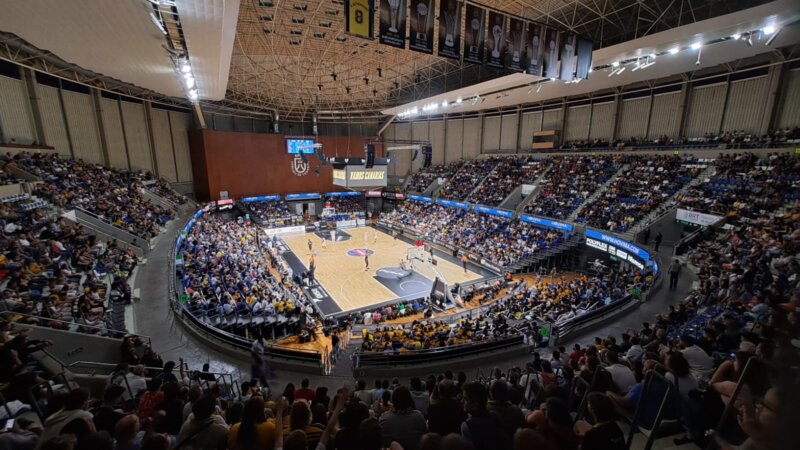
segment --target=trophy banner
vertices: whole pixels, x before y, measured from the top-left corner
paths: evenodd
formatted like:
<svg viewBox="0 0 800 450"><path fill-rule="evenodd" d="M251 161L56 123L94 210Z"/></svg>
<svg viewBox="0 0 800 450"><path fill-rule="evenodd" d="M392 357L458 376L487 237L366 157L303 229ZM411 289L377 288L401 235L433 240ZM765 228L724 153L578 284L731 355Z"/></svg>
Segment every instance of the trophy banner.
<svg viewBox="0 0 800 450"><path fill-rule="evenodd" d="M557 30L548 28L546 31L546 36L543 54L544 70L544 76L550 78L558 78L559 76L558 64L559 42L559 33Z"/></svg>
<svg viewBox="0 0 800 450"><path fill-rule="evenodd" d="M489 20L488 35L486 39L486 62L487 66L498 68L504 68L504 58L506 54L507 48L506 42L507 34L506 16L500 13L489 11Z"/></svg>
<svg viewBox="0 0 800 450"><path fill-rule="evenodd" d="M589 71L592 65L592 60L593 42L590 40L578 38L577 43L577 54L576 77L582 79L589 79Z"/></svg>
<svg viewBox="0 0 800 450"><path fill-rule="evenodd" d="M507 54L504 61L506 68L510 70L520 72L524 71L525 61L525 50L527 46L527 28L525 23L521 19L511 18L509 22L507 38Z"/></svg>
<svg viewBox="0 0 800 450"><path fill-rule="evenodd" d="M577 37L575 34L563 33L561 38L560 53L560 79L565 82L574 80L576 57L576 41Z"/></svg>
<svg viewBox="0 0 800 450"><path fill-rule="evenodd" d="M454 0L439 0L439 26L438 49L438 55L458 59L460 58L461 46L461 4ZM467 33L469 33L471 24L467 23Z"/></svg>
<svg viewBox="0 0 800 450"><path fill-rule="evenodd" d="M410 23L409 44L409 49L429 54L433 54L434 25L434 0L411 0L410 3L409 19Z"/></svg>
<svg viewBox="0 0 800 450"><path fill-rule="evenodd" d="M465 34L465 46L464 61L469 63L480 64L484 62L485 43L486 33L486 10L478 6L471 4L466 4Z"/></svg>
<svg viewBox="0 0 800 450"><path fill-rule="evenodd" d="M405 48L406 32L406 0L380 0L380 8L379 39L381 43L400 48Z"/></svg>
<svg viewBox="0 0 800 450"><path fill-rule="evenodd" d="M529 23L528 25L526 57L526 70L528 74L536 76L542 76L543 70L543 54L545 38L545 26L537 23Z"/></svg>

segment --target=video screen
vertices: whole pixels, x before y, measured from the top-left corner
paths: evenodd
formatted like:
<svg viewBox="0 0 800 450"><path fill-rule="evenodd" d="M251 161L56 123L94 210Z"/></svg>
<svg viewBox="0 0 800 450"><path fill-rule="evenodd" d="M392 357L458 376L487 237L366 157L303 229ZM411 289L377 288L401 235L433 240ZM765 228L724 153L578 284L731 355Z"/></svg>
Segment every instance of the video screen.
<svg viewBox="0 0 800 450"><path fill-rule="evenodd" d="M315 144L314 139L308 138L286 138L286 145L287 153L292 154L315 154L315 149L309 146ZM306 148L301 148L302 147L308 147Z"/></svg>

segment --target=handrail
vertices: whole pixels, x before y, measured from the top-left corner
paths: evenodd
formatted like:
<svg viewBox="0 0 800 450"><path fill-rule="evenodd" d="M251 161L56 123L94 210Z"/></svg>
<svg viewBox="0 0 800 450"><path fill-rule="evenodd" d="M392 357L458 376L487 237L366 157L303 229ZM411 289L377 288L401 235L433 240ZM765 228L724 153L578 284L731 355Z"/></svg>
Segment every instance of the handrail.
<svg viewBox="0 0 800 450"><path fill-rule="evenodd" d="M141 338L147 340L149 346L151 346L151 339L149 336L136 334L127 332L116 331L116 330L89 325L81 324L77 322L72 322L59 319L45 317L31 314L14 312L12 311L1 311L0 315L7 316L21 316L46 321L62 323L68 325L75 325L84 328L94 329L106 333L114 334L120 336L100 336L103 337L116 338L129 336ZM22 324L24 325L43 326L38 324ZM42 326L45 328L53 328L51 327ZM68 330L60 330L63 331L70 331ZM80 333L83 334L90 334L88 333Z"/></svg>
<svg viewBox="0 0 800 450"><path fill-rule="evenodd" d="M84 209L80 207L73 207L73 209L87 215L112 227L117 230L121 233L128 235L133 239L144 241L145 243L149 243L149 239L140 236L132 233L118 226L112 222L107 219L103 218L96 214Z"/></svg>
<svg viewBox="0 0 800 450"><path fill-rule="evenodd" d="M514 336L494 340L428 349L414 350L387 354L382 352L366 352L356 351L353 356L354 362L354 368L361 368L367 366L373 366L390 365L399 363L403 363L403 359L411 360L416 363L420 362L431 362L453 356L461 356L506 348L518 344L524 344L524 337L521 333ZM428 361L423 360L429 358Z"/></svg>

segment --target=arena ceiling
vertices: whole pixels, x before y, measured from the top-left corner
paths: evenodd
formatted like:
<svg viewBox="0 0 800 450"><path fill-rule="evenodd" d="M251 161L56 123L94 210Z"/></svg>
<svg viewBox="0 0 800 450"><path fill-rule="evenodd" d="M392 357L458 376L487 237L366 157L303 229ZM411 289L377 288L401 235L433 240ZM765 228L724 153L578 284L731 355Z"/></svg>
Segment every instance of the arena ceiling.
<svg viewBox="0 0 800 450"><path fill-rule="evenodd" d="M328 114L345 111L352 115L361 112L369 114L391 107L502 76L506 73L488 68L389 46L346 34L344 27L344 0L241 0L226 98L222 103L233 108L257 111L264 108L276 110L285 119L307 119L316 111ZM605 47L767 2L762 0L495 0L482 2L498 10L570 30L593 39L596 47Z"/></svg>
<svg viewBox="0 0 800 450"><path fill-rule="evenodd" d="M188 48L202 109L252 115L280 115L282 120L309 120L315 111L325 116L350 115L378 116L388 108L503 77L508 73L384 45L344 33L344 0L128 0L117 2L86 0L79 6L59 0L38 0L34 2L6 2L0 20L0 58L84 84L157 101L188 104L184 87L169 54L164 49L165 39L150 19L153 4L175 7L180 17L180 35ZM546 23L593 39L597 48L603 49L764 3L778 4L781 0L508 0L484 0L480 2L501 11ZM175 23L166 24L172 34Z"/></svg>

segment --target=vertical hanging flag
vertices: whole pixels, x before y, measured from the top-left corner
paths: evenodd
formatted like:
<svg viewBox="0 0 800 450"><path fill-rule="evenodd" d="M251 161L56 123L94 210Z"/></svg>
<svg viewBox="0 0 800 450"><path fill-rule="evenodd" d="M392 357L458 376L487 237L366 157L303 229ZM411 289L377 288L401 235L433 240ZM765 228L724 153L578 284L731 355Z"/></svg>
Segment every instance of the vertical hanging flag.
<svg viewBox="0 0 800 450"><path fill-rule="evenodd" d="M434 35L433 31L434 15L434 0L410 0L410 9L409 18L410 22L409 49L431 54L433 53L433 43Z"/></svg>
<svg viewBox="0 0 800 450"><path fill-rule="evenodd" d="M529 23L528 25L526 61L526 70L528 74L536 76L542 76L543 60L543 54L545 38L545 28L543 25L536 23Z"/></svg>
<svg viewBox="0 0 800 450"><path fill-rule="evenodd" d="M525 53L525 49L527 45L527 27L523 21L515 18L511 18L508 29L508 54L506 57L505 65L508 69L519 72L523 71Z"/></svg>
<svg viewBox="0 0 800 450"><path fill-rule="evenodd" d="M576 77L582 79L589 79L589 71L592 66L592 60L593 42L586 39L578 38L577 43L577 54Z"/></svg>
<svg viewBox="0 0 800 450"><path fill-rule="evenodd" d="M486 60L487 66L498 68L504 68L504 58L507 50L506 41L506 16L490 10L489 17L488 35L486 41L486 47L487 51Z"/></svg>
<svg viewBox="0 0 800 450"><path fill-rule="evenodd" d="M406 32L406 0L380 0L380 10L379 39L381 43L400 48L405 48Z"/></svg>
<svg viewBox="0 0 800 450"><path fill-rule="evenodd" d="M358 36L371 39L373 35L374 17L373 11L374 7L373 0L348 0L345 4L346 28L347 33Z"/></svg>
<svg viewBox="0 0 800 450"><path fill-rule="evenodd" d="M479 64L483 63L484 59L486 27L485 23L486 17L486 10L478 6L467 3L466 8L465 33L465 50L464 61L470 63Z"/></svg>
<svg viewBox="0 0 800 450"><path fill-rule="evenodd" d="M563 33L562 36L560 50L560 79L565 82L572 81L575 76L576 50L576 40L577 38L575 34Z"/></svg>
<svg viewBox="0 0 800 450"><path fill-rule="evenodd" d="M461 4L454 0L439 0L439 36L438 55L456 59L460 58L461 46ZM468 22L467 27L467 33L469 33L470 24Z"/></svg>
<svg viewBox="0 0 800 450"><path fill-rule="evenodd" d="M543 55L544 69L544 76L550 78L558 78L559 74L558 67L559 39L559 34L557 30L548 28L546 31L546 36Z"/></svg>

